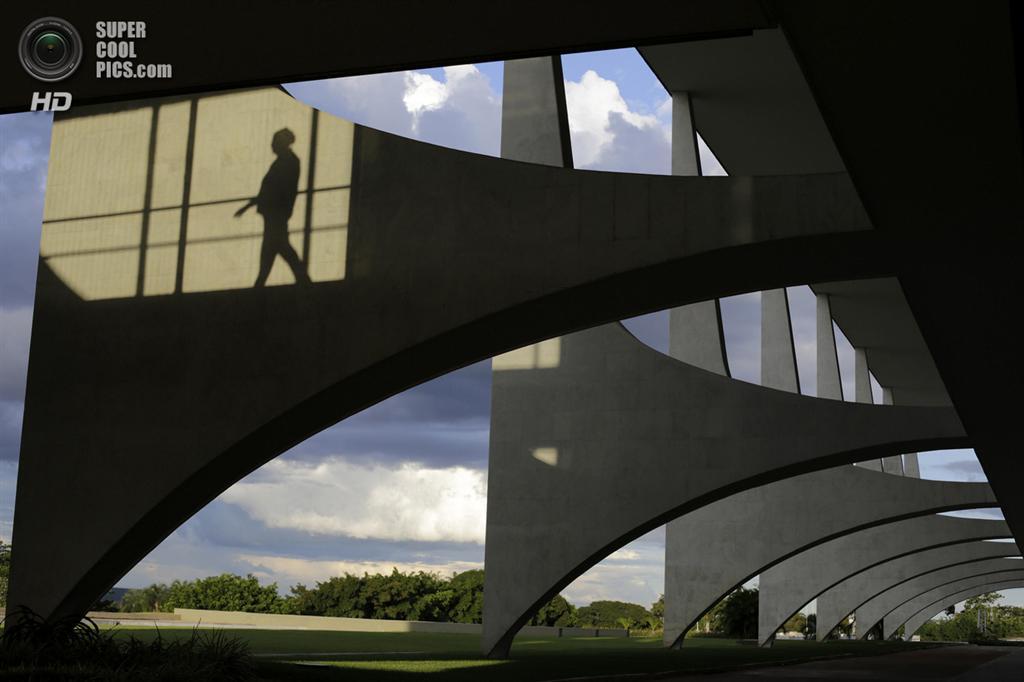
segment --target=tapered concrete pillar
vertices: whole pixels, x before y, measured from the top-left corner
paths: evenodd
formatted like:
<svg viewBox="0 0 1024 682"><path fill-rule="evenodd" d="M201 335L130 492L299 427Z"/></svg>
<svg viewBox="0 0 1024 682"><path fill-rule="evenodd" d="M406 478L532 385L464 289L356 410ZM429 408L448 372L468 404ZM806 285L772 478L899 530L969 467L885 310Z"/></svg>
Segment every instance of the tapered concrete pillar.
<svg viewBox="0 0 1024 682"><path fill-rule="evenodd" d="M991 573L984 575L975 575L948 582L918 595L900 605L883 618L883 630L885 639L894 638L899 628L917 614L935 604L949 605L960 601L963 597L956 596L965 591L979 588L989 584L1013 581L1024 582L1024 561L1004 560L1008 562L1019 564L1017 568L997 573ZM906 635L913 634L909 626L905 630Z"/></svg>
<svg viewBox="0 0 1024 682"><path fill-rule="evenodd" d="M888 457L881 460L881 470L886 473L903 476L904 474L902 457L897 455L897 456Z"/></svg>
<svg viewBox="0 0 1024 682"><path fill-rule="evenodd" d="M847 615L857 611L855 636L862 638L892 608L885 608L886 594L916 577L951 566L974 563L995 558L1017 556L1021 552L1016 544L1000 542L968 542L919 552L884 563L850 577L831 588L817 598L817 641L823 641Z"/></svg>
<svg viewBox="0 0 1024 682"><path fill-rule="evenodd" d="M940 599L925 607L905 621L904 638L909 640L922 625L950 605L981 595L1006 589L1011 589L1024 587L1024 579L1014 579L997 582L989 582L964 589L958 592L944 594ZM897 632L899 625L892 629L893 633Z"/></svg>
<svg viewBox="0 0 1024 682"><path fill-rule="evenodd" d="M889 461L896 458L887 458L882 461L882 466L887 472L896 473L897 467L904 476L911 476L915 478L921 478L921 466L918 462L918 454L914 453L906 453L901 457L899 462ZM885 387L882 390L882 404L896 404L896 397L893 392L893 388Z"/></svg>
<svg viewBox="0 0 1024 682"><path fill-rule="evenodd" d="M673 92L672 97L672 125L671 170L673 175L684 176L701 176L702 172L692 106L692 102L688 92Z"/></svg>
<svg viewBox="0 0 1024 682"><path fill-rule="evenodd" d="M854 348L854 389L856 402L868 404L874 404L870 379L870 374L865 350L861 348ZM857 463L858 466L878 471L883 471L882 460L869 460Z"/></svg>
<svg viewBox="0 0 1024 682"><path fill-rule="evenodd" d="M669 354L676 359L724 376L730 376L719 300L715 299L671 309L669 316ZM689 593L679 585L680 580L686 582L685 571L681 566L691 552L693 542L706 537L706 528L693 526L685 516L666 523L665 570L665 644L670 645L677 643L677 637L669 637L667 624L684 619ZM672 126L672 175L701 176L699 153L689 93L673 93Z"/></svg>
<svg viewBox="0 0 1024 682"><path fill-rule="evenodd" d="M717 299L671 309L669 316L669 355L686 363L729 377L728 359L724 351L724 337L722 332L720 307Z"/></svg>
<svg viewBox="0 0 1024 682"><path fill-rule="evenodd" d="M854 354L855 362L854 366L855 374L855 398L857 402L869 404L873 404L874 402L871 385L869 368L865 349L861 348L854 348Z"/></svg>
<svg viewBox="0 0 1024 682"><path fill-rule="evenodd" d="M842 384L832 317L828 294L816 294L816 365L817 397L843 400Z"/></svg>
<svg viewBox="0 0 1024 682"><path fill-rule="evenodd" d="M769 643L784 622L806 604L826 590L853 575L887 561L925 549L968 541L1010 537L1011 533L1004 521L961 518L935 515L905 520L860 531L826 542L778 564L759 575L759 642L763 645Z"/></svg>
<svg viewBox="0 0 1024 682"><path fill-rule="evenodd" d="M943 567L890 586L857 609L859 627L857 633L858 638L864 638L870 629L902 605L934 589L960 580L999 572L1024 570L1024 564L1019 557L1019 549L1015 558L993 558ZM982 545L1010 545L1016 550L1016 544L989 542Z"/></svg>
<svg viewBox="0 0 1024 682"><path fill-rule="evenodd" d="M785 289L774 289L761 292L761 382L763 386L800 394L800 385L796 361L789 307L788 296Z"/></svg>
<svg viewBox="0 0 1024 682"><path fill-rule="evenodd" d="M505 61L504 68L501 143L501 158L545 165L572 167L573 161L560 56L554 56ZM499 572L492 555L488 554L485 558L485 591L492 586ZM483 652L500 657L507 657L512 637L497 653L485 643ZM495 618L493 609L484 611L484 625ZM547 347L558 346L561 340L556 338L546 342ZM506 584L499 589L516 589ZM681 324L687 324L690 320L682 320Z"/></svg>
<svg viewBox="0 0 1024 682"><path fill-rule="evenodd" d="M905 475L904 462L903 456L894 456L881 459L883 472L899 475ZM885 405L894 405L893 394L891 388L882 387L882 403ZM919 473L914 477L919 477ZM916 461L916 453L914 456Z"/></svg>
<svg viewBox="0 0 1024 682"><path fill-rule="evenodd" d="M800 394L799 376L796 360L787 290L783 289L761 291L761 385L768 387ZM793 519L776 519L777 523L791 523ZM820 489L822 482L811 483ZM762 512L769 507L761 507Z"/></svg>
<svg viewBox="0 0 1024 682"><path fill-rule="evenodd" d="M502 110L501 153L502 158L554 166L573 168L573 162L565 99L564 83L560 55L505 61L504 66Z"/></svg>
<svg viewBox="0 0 1024 682"><path fill-rule="evenodd" d="M726 376L730 375L723 331L720 306L718 298L671 309L670 314L669 355L682 361ZM689 94L685 92L672 93L672 132L671 165L672 174L678 176L701 176L701 169L696 132L693 122L693 113Z"/></svg>

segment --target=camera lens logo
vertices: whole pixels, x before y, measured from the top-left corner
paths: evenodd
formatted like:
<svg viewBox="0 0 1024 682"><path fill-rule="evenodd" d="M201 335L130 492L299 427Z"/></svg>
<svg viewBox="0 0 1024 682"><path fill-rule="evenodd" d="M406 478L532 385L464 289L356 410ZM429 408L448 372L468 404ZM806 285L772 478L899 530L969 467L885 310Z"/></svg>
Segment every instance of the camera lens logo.
<svg viewBox="0 0 1024 682"><path fill-rule="evenodd" d="M22 33L19 44L19 55L22 65L30 75L41 81L52 82L63 80L72 74L80 64L83 50L81 38L75 28L67 21L54 17L47 17L36 20L27 26Z"/></svg>

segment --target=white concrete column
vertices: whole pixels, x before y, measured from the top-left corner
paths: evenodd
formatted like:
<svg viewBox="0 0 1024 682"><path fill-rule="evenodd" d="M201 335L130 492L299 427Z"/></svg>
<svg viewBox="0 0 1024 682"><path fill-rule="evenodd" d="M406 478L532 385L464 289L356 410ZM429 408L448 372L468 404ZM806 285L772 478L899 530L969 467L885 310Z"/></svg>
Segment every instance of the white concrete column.
<svg viewBox="0 0 1024 682"><path fill-rule="evenodd" d="M866 352L863 348L855 348L855 398L856 402L868 404L873 404L873 398L870 380L870 374Z"/></svg>
<svg viewBox="0 0 1024 682"><path fill-rule="evenodd" d="M720 375L730 376L719 301L714 299L671 309L669 316L669 354L674 358ZM666 624L682 619L688 605L685 590L679 588L673 579L678 565L685 563L695 538L693 525L683 516L666 523L665 570L666 579L665 590ZM701 170L691 103L688 92L672 93L673 107L671 161L673 175L688 176L700 176ZM667 638L666 643L681 645L681 638Z"/></svg>
<svg viewBox="0 0 1024 682"><path fill-rule="evenodd" d="M761 385L800 394L800 386L795 354L787 291L784 289L761 291Z"/></svg>
<svg viewBox="0 0 1024 682"><path fill-rule="evenodd" d="M855 348L854 384L855 400L860 403L873 404L873 399L870 380L870 373L865 348ZM858 462L857 466L883 472L883 465L881 460L868 460L863 462Z"/></svg>
<svg viewBox="0 0 1024 682"><path fill-rule="evenodd" d="M788 299L788 295L785 289L761 291L761 385L768 387L800 394L799 374L797 369ZM762 643L770 645L774 640L774 634L770 641Z"/></svg>
<svg viewBox="0 0 1024 682"><path fill-rule="evenodd" d="M701 176L702 172L691 100L688 92L674 92L672 96L672 159L671 164L672 175L685 176Z"/></svg>
<svg viewBox="0 0 1024 682"><path fill-rule="evenodd" d="M920 478L920 471L918 453L907 453L902 455L901 470L905 476L916 478ZM892 405L896 404L895 394L892 388L883 388L883 404ZM886 458L883 462L889 459L891 458Z"/></svg>
<svg viewBox="0 0 1024 682"><path fill-rule="evenodd" d="M671 309L669 317L669 355L682 361L725 376L730 376L727 355L725 350L720 308L718 299Z"/></svg>
<svg viewBox="0 0 1024 682"><path fill-rule="evenodd" d="M573 167L571 144L569 135L563 76L560 55L506 61L504 65L501 142L501 158L554 166Z"/></svg>
<svg viewBox="0 0 1024 682"><path fill-rule="evenodd" d="M726 376L730 375L726 353L719 301L715 299L676 308L670 311L670 355L682 361ZM692 109L689 93L685 92L672 93L672 135L671 158L672 174L680 176L701 176L701 169Z"/></svg>
<svg viewBox="0 0 1024 682"><path fill-rule="evenodd" d="M886 457L881 460L882 464L882 471L898 475L905 475L903 456L893 456L891 457ZM893 394L891 388L882 387L882 403L885 405L893 405Z"/></svg>
<svg viewBox="0 0 1024 682"><path fill-rule="evenodd" d="M841 400L843 399L841 378L829 298L828 294L816 294L816 354L817 376L817 397Z"/></svg>

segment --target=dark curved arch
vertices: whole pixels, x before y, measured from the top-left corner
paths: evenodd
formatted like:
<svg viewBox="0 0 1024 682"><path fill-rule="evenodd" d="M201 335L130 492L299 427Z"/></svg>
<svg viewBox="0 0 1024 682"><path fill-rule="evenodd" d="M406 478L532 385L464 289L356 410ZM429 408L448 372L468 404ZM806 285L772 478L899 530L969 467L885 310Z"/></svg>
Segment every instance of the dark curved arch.
<svg viewBox="0 0 1024 682"><path fill-rule="evenodd" d="M489 469L483 649L491 656L505 656L514 634L541 605L612 551L667 521L738 492L797 474L915 449L937 449L940 442L966 442L953 409L877 406L814 398L737 381L678 361L644 345L616 323L561 337L559 366L525 371L495 369L492 385L491 465ZM523 448L565 445L569 448L564 465L535 467ZM619 497L643 488L643 494L619 504ZM656 415L657 422L624 416ZM571 409L561 404L565 396L572 396ZM702 406L715 406L709 417Z"/></svg>
<svg viewBox="0 0 1024 682"><path fill-rule="evenodd" d="M759 640L762 645L770 643L778 629L803 606L821 594L851 576L879 565L922 550L974 540L986 540L1010 537L1012 533L1004 521L996 520L933 516L912 519L851 534L816 547L807 552L761 574L759 582Z"/></svg>
<svg viewBox="0 0 1024 682"><path fill-rule="evenodd" d="M881 619L884 613L874 616L880 609L887 610L879 600L885 598L889 591L899 588L908 582L950 567L972 564L997 558L1017 556L1021 552L1015 543L991 542L982 542L963 543L919 552L885 563L852 576L817 597L818 641L823 641L839 624L847 616L857 611L858 625L858 636L867 635L866 631Z"/></svg>
<svg viewBox="0 0 1024 682"><path fill-rule="evenodd" d="M944 568L933 572L916 580L903 592L897 591L888 603L883 605L883 609L888 609L879 617L865 622L866 627L872 627L881 622L893 612L897 612L905 606L927 594L955 584L963 584L972 580L988 579L995 580L998 576L992 575L1015 571L1024 571L1024 563L1019 558L1007 557L1000 560L993 560Z"/></svg>
<svg viewBox="0 0 1024 682"><path fill-rule="evenodd" d="M758 479L757 483L748 480L737 486L730 486L729 491L721 491L721 495L708 496L691 504L681 506L650 520L601 547L557 581L538 598L534 600L495 643L485 642L485 654L492 658L506 658L513 640L520 629L527 624L535 613L574 581L614 552L667 522L694 512L747 490L789 478L793 475L785 475L773 480ZM846 532L834 534L810 544L798 551L791 552L761 569L767 569L828 541L838 539L859 531L874 529L897 521L919 518L929 512L919 514L906 514L853 528ZM728 589L710 601L710 605L698 618L728 594ZM872 450L872 452L894 452L898 450L898 446ZM743 580L735 584L734 588L757 575L759 571L750 574ZM1001 538L1009 532L979 537ZM975 506L986 507L988 503L979 503ZM961 509L975 508L973 505Z"/></svg>
<svg viewBox="0 0 1024 682"><path fill-rule="evenodd" d="M232 483L295 444L343 418L415 384L522 344L600 323L687 302L796 283L888 275L895 271L845 174L764 178L679 178L576 171L506 161L440 148L356 127L347 279L310 285L93 301L82 300L43 263L38 278L16 515L19 551L11 573L11 603L24 603L47 615L78 613L174 529ZM70 529L34 491L46 487L70 508L89 505L93 518L75 518ZM644 223L616 218L612 197L647 197ZM113 501L86 497L85 492L108 484L109 471L126 489L145 481L146 488ZM122 104L76 109L77 119L133 106ZM58 567L45 577L32 569L39 564ZM549 210L553 196L569 212ZM287 372L281 370L280 353L288 353ZM60 149L54 148L51 164L61 163Z"/></svg>
<svg viewBox="0 0 1024 682"><path fill-rule="evenodd" d="M665 591L666 595L665 644L680 646L686 632L725 595L764 571L818 545L866 529L919 516L960 509L983 507L996 502L990 487L972 488L960 483L923 480L892 475L860 467L842 466L789 478L742 492L705 506L676 520L675 534L666 540ZM681 538L697 539L703 549L699 554L688 552L678 543ZM832 514L808 515L808 510L833 508L844 511Z"/></svg>
<svg viewBox="0 0 1024 682"><path fill-rule="evenodd" d="M520 308L499 313L449 332L345 379L293 407L234 444L153 507L100 562L94 565L55 610L63 614L82 609L172 532L231 485L280 454L351 415L414 386L496 354L549 337L556 328L561 333L574 331L587 318L603 322L702 299L704 288L693 286L692 293L676 290L673 298L665 297L664 281L671 277L678 286L683 278L669 274L683 269L692 272L726 266L743 268L746 258L741 253L713 253L613 277L548 296ZM966 439L911 441L878 450L853 451L833 460L846 462L879 457L895 452L966 446ZM773 245L792 254L811 253L822 247L842 250L834 239L811 239L806 243L781 243ZM452 348L493 335L494 340L483 354L472 355L469 360L452 358ZM624 287L638 293L636 300L615 301L599 311L587 307L583 300L604 299ZM522 331L530 322L540 328L527 337ZM749 253L751 259L763 258L763 254ZM747 291L743 287L724 295ZM562 317L563 323L554 323L555 316ZM762 484L755 478L749 485Z"/></svg>
<svg viewBox="0 0 1024 682"><path fill-rule="evenodd" d="M1001 589L1024 588L1024 578L1005 581L984 583L958 592L954 592L947 595L921 610L905 621L896 625L892 630L898 630L899 626L906 625L904 637L908 640L923 623L945 608L945 606L935 607L939 604L955 603L976 596ZM922 614L928 615L921 619Z"/></svg>

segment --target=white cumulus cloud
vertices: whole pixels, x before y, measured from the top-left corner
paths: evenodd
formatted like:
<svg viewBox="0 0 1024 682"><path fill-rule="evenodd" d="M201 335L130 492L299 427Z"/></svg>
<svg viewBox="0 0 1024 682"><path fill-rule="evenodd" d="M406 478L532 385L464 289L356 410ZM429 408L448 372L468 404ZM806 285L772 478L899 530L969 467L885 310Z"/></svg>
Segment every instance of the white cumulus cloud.
<svg viewBox="0 0 1024 682"><path fill-rule="evenodd" d="M478 153L497 155L500 145L501 94L494 89L488 77L473 64L444 67L442 81L429 73L418 71L395 72L291 84L287 86L288 91L299 100L333 114L376 129L440 145Z"/></svg>
<svg viewBox="0 0 1024 682"><path fill-rule="evenodd" d="M406 110L415 117L423 111L432 111L441 108L449 96L446 84L434 79L431 75L408 70L405 74L405 90L402 100Z"/></svg>
<svg viewBox="0 0 1024 682"><path fill-rule="evenodd" d="M622 95L618 84L613 80L605 78L593 70L587 70L578 81L565 80L566 101L575 167L588 169L655 174L669 174L671 170L671 130L672 100L667 95L662 101L651 104L655 114L642 113L633 109ZM726 175L725 171L703 140L698 136L699 154L704 175Z"/></svg>
<svg viewBox="0 0 1024 682"><path fill-rule="evenodd" d="M563 596L576 606L583 606L599 600L619 600L640 604L648 608L664 590L664 527L660 527L620 548L580 576L562 591Z"/></svg>
<svg viewBox="0 0 1024 682"><path fill-rule="evenodd" d="M575 166L589 168L602 166L602 157L611 155L615 150L616 139L630 129L647 134L650 141L663 148L665 159L661 160L663 166L668 154L670 142L669 131L655 116L641 114L631 111L621 94L618 85L612 80L604 78L593 70L587 70L578 82L565 81L566 100ZM666 168L659 172L667 172Z"/></svg>
<svg viewBox="0 0 1024 682"><path fill-rule="evenodd" d="M486 472L464 467L433 468L415 463L406 463L397 467L369 466L351 463L340 457L329 457L315 464L277 460L266 465L255 480L240 482L221 495L221 501L242 507L249 515L273 528L286 528L309 533L400 541L446 541L483 544L485 532L486 498Z"/></svg>
<svg viewBox="0 0 1024 682"><path fill-rule="evenodd" d="M237 557L242 562L251 566L253 574L262 579L276 581L281 585L310 584L348 573L359 576L365 574L390 574L394 568L403 573L423 572L448 577L455 573L484 568L482 562L457 561L444 563L394 562L384 561L346 561L312 560L280 556L242 554Z"/></svg>

